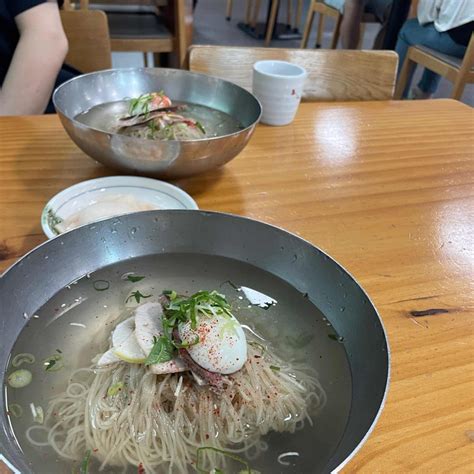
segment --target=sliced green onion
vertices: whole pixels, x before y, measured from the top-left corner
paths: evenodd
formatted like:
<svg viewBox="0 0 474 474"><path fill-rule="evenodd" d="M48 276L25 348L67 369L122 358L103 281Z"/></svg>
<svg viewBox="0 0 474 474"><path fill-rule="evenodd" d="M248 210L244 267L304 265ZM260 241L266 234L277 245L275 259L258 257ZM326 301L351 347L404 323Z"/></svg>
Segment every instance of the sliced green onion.
<svg viewBox="0 0 474 474"><path fill-rule="evenodd" d="M282 369L278 366L270 365L270 369L274 371L279 371Z"/></svg>
<svg viewBox="0 0 474 474"><path fill-rule="evenodd" d="M118 382L110 386L107 392L107 396L110 397L116 396L124 387L124 383L122 382Z"/></svg>
<svg viewBox="0 0 474 474"><path fill-rule="evenodd" d="M13 372L9 375L7 379L7 383L13 388L22 388L30 384L32 380L32 373L25 369L20 369Z"/></svg>
<svg viewBox="0 0 474 474"><path fill-rule="evenodd" d="M36 359L34 355L29 353L20 353L15 356L12 360L12 361L11 365L16 368L20 367L23 363L32 364L34 364Z"/></svg>
<svg viewBox="0 0 474 474"><path fill-rule="evenodd" d="M144 276L139 276L130 274L128 275L127 276L127 280L134 283L142 280L146 277Z"/></svg>
<svg viewBox="0 0 474 474"><path fill-rule="evenodd" d="M45 368L45 371L50 372L55 372L61 370L64 366L62 355L58 354L54 354L50 356L43 360L43 364Z"/></svg>
<svg viewBox="0 0 474 474"><path fill-rule="evenodd" d="M18 404L13 403L8 405L8 413L12 416L16 418L20 418L22 416L23 412L23 411L22 407Z"/></svg>
<svg viewBox="0 0 474 474"><path fill-rule="evenodd" d="M80 474L88 474L89 470L89 465L91 454L91 449L87 450L85 455L82 461L80 469Z"/></svg>
<svg viewBox="0 0 474 474"><path fill-rule="evenodd" d="M97 280L93 282L93 286L96 291L105 291L109 289L110 287L110 282L109 282L105 280Z"/></svg>

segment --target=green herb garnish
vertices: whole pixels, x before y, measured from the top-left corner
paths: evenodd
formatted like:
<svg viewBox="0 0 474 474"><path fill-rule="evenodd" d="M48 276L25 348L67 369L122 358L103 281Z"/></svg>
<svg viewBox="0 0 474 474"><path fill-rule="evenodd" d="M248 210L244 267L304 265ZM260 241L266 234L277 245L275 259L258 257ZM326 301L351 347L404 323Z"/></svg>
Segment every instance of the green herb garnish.
<svg viewBox="0 0 474 474"><path fill-rule="evenodd" d="M193 346L200 342L199 334L198 336L196 333L194 341L190 342L184 342L178 343L174 341L173 342L174 347L178 349L183 348L188 348Z"/></svg>
<svg viewBox="0 0 474 474"><path fill-rule="evenodd" d="M124 387L124 383L122 382L118 382L112 385L111 385L107 391L107 395L108 397L112 397L118 394Z"/></svg>
<svg viewBox="0 0 474 474"><path fill-rule="evenodd" d="M195 124L198 129L204 134L206 134L205 128L203 126L199 121L196 121Z"/></svg>
<svg viewBox="0 0 474 474"><path fill-rule="evenodd" d="M219 315L232 316L230 304L226 300L225 296L215 291L199 291L188 298L184 297L176 297L170 301L164 310L164 315L163 322L165 329L168 329L169 333L180 323L184 323L191 322L191 327L194 331L197 326L198 315L212 317Z"/></svg>
<svg viewBox="0 0 474 474"><path fill-rule="evenodd" d="M256 474L250 467L246 460L235 454L231 452L212 447L199 447L197 451L196 470L200 473L204 474L208 474L210 470L206 470L202 465L202 458L201 453L204 453L206 451L211 451L220 454L233 460L245 466L245 469L241 470L239 474ZM214 472L224 472L215 468L214 468Z"/></svg>
<svg viewBox="0 0 474 474"><path fill-rule="evenodd" d="M282 369L278 366L271 365L269 366L271 370L276 371L276 372L281 370Z"/></svg>
<svg viewBox="0 0 474 474"><path fill-rule="evenodd" d="M156 339L156 335L153 340L154 340L154 344L152 349L145 361L145 365L150 365L165 362L172 360L174 355L175 347L171 339L165 336L161 336Z"/></svg>
<svg viewBox="0 0 474 474"><path fill-rule="evenodd" d="M160 130L159 129L159 128L154 120L150 120L152 121L148 122L147 127L149 131L147 138L152 139L156 138L155 137L155 133Z"/></svg>
<svg viewBox="0 0 474 474"><path fill-rule="evenodd" d="M135 283L140 281L144 279L146 277L144 276L132 275L128 275L127 278L128 281Z"/></svg>
<svg viewBox="0 0 474 474"><path fill-rule="evenodd" d="M130 301L130 300L134 298L137 303L138 304L139 304L141 299L143 298L143 299L151 297L153 295L144 295L138 290L134 292L133 292L127 297L126 302L126 303Z"/></svg>
<svg viewBox="0 0 474 474"><path fill-rule="evenodd" d="M150 109L150 104L153 99L153 94L141 94L138 98L134 98L130 99L129 104L128 114L131 115L148 114Z"/></svg>
<svg viewBox="0 0 474 474"><path fill-rule="evenodd" d="M49 358L44 359L43 364L45 368L45 371L52 372L58 371L64 367L63 360L62 356L59 354L54 354L48 357Z"/></svg>
<svg viewBox="0 0 474 474"><path fill-rule="evenodd" d="M89 470L89 465L91 454L91 449L87 450L85 455L82 461L80 469L80 474L88 474Z"/></svg>

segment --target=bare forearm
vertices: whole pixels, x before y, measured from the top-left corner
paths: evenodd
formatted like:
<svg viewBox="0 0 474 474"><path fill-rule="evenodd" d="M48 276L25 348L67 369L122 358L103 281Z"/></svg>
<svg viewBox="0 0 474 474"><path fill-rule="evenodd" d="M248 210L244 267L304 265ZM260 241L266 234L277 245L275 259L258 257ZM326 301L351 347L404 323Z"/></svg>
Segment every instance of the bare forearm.
<svg viewBox="0 0 474 474"><path fill-rule="evenodd" d="M14 17L20 35L20 39L17 45L11 62L0 92L0 115L42 114L47 105L59 71L66 55L68 46L66 37L64 33L56 0L48 0L48 1L28 9Z"/></svg>
<svg viewBox="0 0 474 474"><path fill-rule="evenodd" d="M6 77L0 92L0 115L10 115L39 114L43 113L47 105L57 76L67 52L67 43L63 37L55 35L42 35L38 39L38 33L34 31L22 35L16 49Z"/></svg>

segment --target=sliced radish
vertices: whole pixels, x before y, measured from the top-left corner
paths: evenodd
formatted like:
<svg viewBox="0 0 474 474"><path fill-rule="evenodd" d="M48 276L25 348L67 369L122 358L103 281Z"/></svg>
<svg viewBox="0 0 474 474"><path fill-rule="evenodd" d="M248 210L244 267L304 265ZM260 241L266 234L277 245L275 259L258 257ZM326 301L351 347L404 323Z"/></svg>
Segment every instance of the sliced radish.
<svg viewBox="0 0 474 474"><path fill-rule="evenodd" d="M121 359L118 358L115 354L112 349L110 349L104 353L99 359L97 362L97 366L99 367L103 367L111 365L120 361Z"/></svg>
<svg viewBox="0 0 474 474"><path fill-rule="evenodd" d="M135 326L134 317L131 317L119 324L115 329L112 335L112 352L120 359L130 363L144 363L146 359L146 356L138 344L135 332Z"/></svg>
<svg viewBox="0 0 474 474"><path fill-rule="evenodd" d="M163 312L160 304L151 302L138 306L135 311L135 333L138 344L144 353L148 356L152 349L154 344L154 337L158 338L164 334L162 320ZM179 372L187 370L183 362L180 358L177 357L172 360L157 364L150 365L150 370L156 374L162 374Z"/></svg>

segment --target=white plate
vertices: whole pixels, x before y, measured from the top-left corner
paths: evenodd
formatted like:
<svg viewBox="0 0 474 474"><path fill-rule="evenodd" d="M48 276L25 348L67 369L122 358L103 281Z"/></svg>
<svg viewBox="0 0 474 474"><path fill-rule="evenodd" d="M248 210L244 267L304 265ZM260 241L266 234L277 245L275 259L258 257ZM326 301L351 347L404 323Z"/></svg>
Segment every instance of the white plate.
<svg viewBox="0 0 474 474"><path fill-rule="evenodd" d="M42 213L41 222L43 231L48 238L52 238L59 234L58 230L54 227L57 218L64 220L72 215L105 198L117 195L128 195L143 203L148 204L157 209L198 209L196 202L185 192L176 186L155 179L130 176L112 176L85 181L72 186L55 195L46 205ZM103 219L123 214L117 208L117 213L112 216L104 217Z"/></svg>

